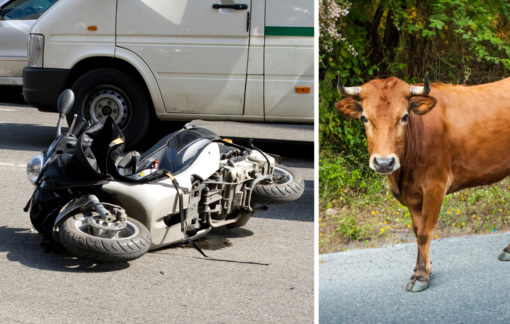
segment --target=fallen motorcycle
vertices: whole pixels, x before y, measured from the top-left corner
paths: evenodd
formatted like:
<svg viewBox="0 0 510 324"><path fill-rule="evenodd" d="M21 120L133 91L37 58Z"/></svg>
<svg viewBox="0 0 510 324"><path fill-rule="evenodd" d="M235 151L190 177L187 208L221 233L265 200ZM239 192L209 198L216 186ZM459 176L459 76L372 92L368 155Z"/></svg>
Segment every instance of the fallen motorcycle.
<svg viewBox="0 0 510 324"><path fill-rule="evenodd" d="M304 183L299 174L292 169L276 163L278 157L263 152L254 146L244 147L223 139L209 130L188 123L183 129L168 135L143 154L133 151L123 155L124 136L111 117L107 116L95 123L78 119L76 115L67 133L61 135L61 122L74 104L74 95L71 90L65 90L58 99L58 109L60 116L57 126L57 137L47 150L36 155L27 164L28 180L37 187L24 210L29 211L32 224L47 239L62 243L65 248L76 256L102 262L122 262L137 259L150 250L181 242L188 242L202 252L194 242L216 227L227 226L232 228L245 226L255 212L266 210L266 205L287 203L298 199L304 191Z"/></svg>

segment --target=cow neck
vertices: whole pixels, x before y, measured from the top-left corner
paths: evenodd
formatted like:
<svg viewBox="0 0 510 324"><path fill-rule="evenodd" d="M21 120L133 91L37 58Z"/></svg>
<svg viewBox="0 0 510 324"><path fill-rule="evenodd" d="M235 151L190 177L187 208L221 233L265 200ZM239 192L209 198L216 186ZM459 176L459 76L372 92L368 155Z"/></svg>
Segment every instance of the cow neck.
<svg viewBox="0 0 510 324"><path fill-rule="evenodd" d="M390 184L390 190L396 199L400 201L402 197L401 196L403 189L404 180L412 178L412 173L416 163L421 157L421 143L419 139L419 135L422 131L423 125L420 116L410 115L408 121L408 125L406 126L405 139L405 143L403 152L399 158L400 160L400 168L387 177Z"/></svg>
<svg viewBox="0 0 510 324"><path fill-rule="evenodd" d="M400 158L401 170L411 170L414 168L415 164L421 157L421 149L422 143L419 136L422 132L423 126L421 117L411 114L408 120L408 124L405 129L405 139L404 150Z"/></svg>

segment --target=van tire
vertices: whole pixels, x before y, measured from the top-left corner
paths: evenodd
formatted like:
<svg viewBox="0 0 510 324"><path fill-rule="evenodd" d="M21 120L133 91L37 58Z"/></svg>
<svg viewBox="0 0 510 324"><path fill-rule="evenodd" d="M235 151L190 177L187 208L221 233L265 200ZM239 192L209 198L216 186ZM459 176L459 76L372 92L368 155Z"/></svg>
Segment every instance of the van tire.
<svg viewBox="0 0 510 324"><path fill-rule="evenodd" d="M126 139L126 149L130 149L135 145L143 138L147 131L150 123L150 116L147 99L141 87L132 77L125 73L114 69L106 68L100 68L89 72L80 77L73 85L72 89L75 95L75 102L70 112L66 117L68 125L71 125L74 113L90 121L94 115L98 119L102 118L105 114L104 110L112 104L108 111L119 125ZM104 103L103 110L99 108ZM110 100L110 97L115 99Z"/></svg>

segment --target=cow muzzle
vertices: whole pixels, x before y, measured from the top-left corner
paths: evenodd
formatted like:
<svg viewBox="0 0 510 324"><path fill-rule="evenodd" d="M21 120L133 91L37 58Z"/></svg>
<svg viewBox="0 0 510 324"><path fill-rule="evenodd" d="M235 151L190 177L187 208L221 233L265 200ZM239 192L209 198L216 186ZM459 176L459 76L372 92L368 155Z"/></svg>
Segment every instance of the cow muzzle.
<svg viewBox="0 0 510 324"><path fill-rule="evenodd" d="M393 154L389 154L391 155L385 157L374 155L371 157L370 164L370 168L380 174L390 174L399 168L400 166L399 160L397 156Z"/></svg>

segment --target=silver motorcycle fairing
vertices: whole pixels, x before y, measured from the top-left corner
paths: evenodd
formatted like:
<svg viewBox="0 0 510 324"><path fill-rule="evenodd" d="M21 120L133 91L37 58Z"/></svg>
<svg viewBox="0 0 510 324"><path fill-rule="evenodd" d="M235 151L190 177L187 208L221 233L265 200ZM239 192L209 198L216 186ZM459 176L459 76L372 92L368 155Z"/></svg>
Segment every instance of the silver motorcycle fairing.
<svg viewBox="0 0 510 324"><path fill-rule="evenodd" d="M59 234L58 229L64 222L68 217L70 217L72 212L84 206L90 202L86 197L79 197L81 198L76 198L68 202L60 211L58 215L55 220L53 228L53 237L55 241L60 242Z"/></svg>
<svg viewBox="0 0 510 324"><path fill-rule="evenodd" d="M168 245L184 241L184 236L181 230L181 224L176 224L168 228L164 221L164 217L174 214L179 213L178 194L170 178L154 183L139 184L113 181L102 186L102 190L114 196L126 211L128 217L135 218L148 228L152 238L152 244L150 250L153 250ZM199 154L192 164L180 173L174 175L183 191L183 208L187 210L190 205L190 194L192 186L191 179L192 176L205 180L220 169L220 150L217 143L210 142ZM200 230L192 239L197 239L205 235L210 230ZM188 225L192 219L187 219Z"/></svg>

